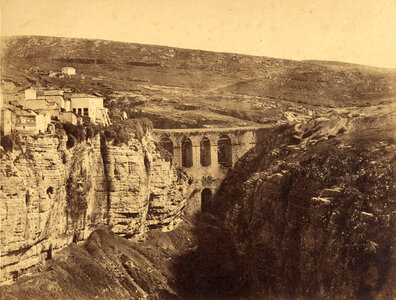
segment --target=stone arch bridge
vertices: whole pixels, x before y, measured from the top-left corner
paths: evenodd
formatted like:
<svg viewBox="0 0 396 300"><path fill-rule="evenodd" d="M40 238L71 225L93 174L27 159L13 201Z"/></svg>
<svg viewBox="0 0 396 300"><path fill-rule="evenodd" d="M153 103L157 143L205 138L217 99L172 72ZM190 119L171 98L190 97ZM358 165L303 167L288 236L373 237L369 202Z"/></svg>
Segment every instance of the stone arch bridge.
<svg viewBox="0 0 396 300"><path fill-rule="evenodd" d="M192 181L192 188L187 200L187 208L188 213L192 213L200 211L205 211L210 204L212 196L216 192L227 173L227 171L235 165L236 161L257 144L263 141L265 134L271 126L263 126L259 127L212 128L170 129L153 129L153 135L155 140L163 146L167 151L173 155L176 165L184 169Z"/></svg>

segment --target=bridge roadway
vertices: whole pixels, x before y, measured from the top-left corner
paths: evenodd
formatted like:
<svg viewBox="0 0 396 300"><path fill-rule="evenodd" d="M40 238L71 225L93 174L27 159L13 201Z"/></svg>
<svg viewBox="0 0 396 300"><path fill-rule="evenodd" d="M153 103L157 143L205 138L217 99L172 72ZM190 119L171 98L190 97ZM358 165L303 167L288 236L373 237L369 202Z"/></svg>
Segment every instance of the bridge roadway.
<svg viewBox="0 0 396 300"><path fill-rule="evenodd" d="M273 124L264 126L250 127L216 128L160 129L154 129L153 132L154 139L158 142L169 152L173 154L174 162L186 172L191 179L193 188L187 200L187 213L193 213L208 210L213 196L226 176L228 170L234 166L237 160L258 143L264 140L266 133L275 126Z"/></svg>

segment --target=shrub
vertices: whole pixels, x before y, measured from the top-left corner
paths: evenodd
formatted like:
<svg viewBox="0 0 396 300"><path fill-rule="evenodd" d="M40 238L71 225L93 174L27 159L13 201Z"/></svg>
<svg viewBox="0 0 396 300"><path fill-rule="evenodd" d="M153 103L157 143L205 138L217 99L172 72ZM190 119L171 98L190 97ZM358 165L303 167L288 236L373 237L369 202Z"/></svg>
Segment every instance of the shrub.
<svg viewBox="0 0 396 300"><path fill-rule="evenodd" d="M123 122L123 126L125 129L130 131L134 133L136 138L141 141L143 137L147 132L152 130L152 123L149 119L145 118L142 118L138 119L130 119L126 120Z"/></svg>
<svg viewBox="0 0 396 300"><path fill-rule="evenodd" d="M343 127L339 129L337 133L337 134L341 134L346 132L348 130L344 127Z"/></svg>
<svg viewBox="0 0 396 300"><path fill-rule="evenodd" d="M78 141L83 141L85 138L86 134L84 126L80 125L74 125L70 123L63 123L63 128L65 131L67 135L71 135L75 137Z"/></svg>
<svg viewBox="0 0 396 300"><path fill-rule="evenodd" d="M104 132L104 133L106 140L110 141L111 140L115 139L116 135L116 132L114 130L110 129L106 129Z"/></svg>
<svg viewBox="0 0 396 300"><path fill-rule="evenodd" d="M95 126L95 130L103 130L105 138L108 141L114 140L114 145L128 144L128 141L133 137L141 141L141 140L146 133L152 129L152 124L150 120L145 118L140 119L129 119L121 121L116 124L109 127L105 129L102 127Z"/></svg>
<svg viewBox="0 0 396 300"><path fill-rule="evenodd" d="M74 144L75 146L77 140L73 135L69 134L68 137L68 141L67 139L66 145L67 149L71 149L70 148L74 147Z"/></svg>
<svg viewBox="0 0 396 300"><path fill-rule="evenodd" d="M95 133L94 129L90 126L86 128L86 137L87 139L90 138L94 137Z"/></svg>
<svg viewBox="0 0 396 300"><path fill-rule="evenodd" d="M122 130L120 131L119 131L115 134L117 135L114 141L115 144L117 145L128 144L128 142L131 138L130 134L128 132Z"/></svg>
<svg viewBox="0 0 396 300"><path fill-rule="evenodd" d="M6 135L1 138L1 145L6 152L12 152L14 148L14 140L12 136L10 135Z"/></svg>

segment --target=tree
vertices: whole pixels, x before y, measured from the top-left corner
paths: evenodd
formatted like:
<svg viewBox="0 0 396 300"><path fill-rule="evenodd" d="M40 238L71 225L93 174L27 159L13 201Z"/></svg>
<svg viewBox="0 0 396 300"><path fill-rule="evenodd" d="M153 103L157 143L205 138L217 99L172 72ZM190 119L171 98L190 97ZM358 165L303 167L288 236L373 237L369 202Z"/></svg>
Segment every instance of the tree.
<svg viewBox="0 0 396 300"><path fill-rule="evenodd" d="M12 136L10 135L6 135L1 138L1 145L7 153L8 152L12 152L14 148L14 141Z"/></svg>

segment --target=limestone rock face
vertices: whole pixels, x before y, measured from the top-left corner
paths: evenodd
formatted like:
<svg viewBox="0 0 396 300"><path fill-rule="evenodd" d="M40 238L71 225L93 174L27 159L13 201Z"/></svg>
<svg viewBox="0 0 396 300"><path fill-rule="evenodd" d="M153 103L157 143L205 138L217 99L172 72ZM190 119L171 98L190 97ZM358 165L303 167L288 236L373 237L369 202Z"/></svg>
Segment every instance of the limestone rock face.
<svg viewBox="0 0 396 300"><path fill-rule="evenodd" d="M102 150L106 168L108 191L108 203L109 225L115 233L128 236L145 233L148 229L167 226L171 229L173 219L180 214L181 210L185 205L185 200L188 184L185 176L177 171L172 162L163 158L149 135L143 138L141 142L133 140L127 145L118 146L108 145Z"/></svg>
<svg viewBox="0 0 396 300"><path fill-rule="evenodd" d="M185 177L177 171L173 164L161 157L149 133L142 140L132 139L127 146L112 146L97 136L70 149L66 149L66 137L45 136L20 138L17 149L12 152L3 153L0 166L1 178L0 202L1 238L1 281L12 279L46 259L51 258L53 253L73 242L84 240L101 224L106 224L116 233L128 236L135 236L155 227L169 229L173 226L185 203L184 196L188 185Z"/></svg>
<svg viewBox="0 0 396 300"><path fill-rule="evenodd" d="M223 204L224 223L231 236L245 266L244 273L252 298L286 298L333 299L337 298L360 299L391 299L395 296L396 251L395 226L396 222L395 207L396 192L395 173L396 167L395 160L396 144L389 131L376 131L374 136L369 130L322 141L309 148L288 147L286 138L279 144L269 136L269 143L249 159L241 160L233 172L225 181L218 200Z"/></svg>

